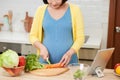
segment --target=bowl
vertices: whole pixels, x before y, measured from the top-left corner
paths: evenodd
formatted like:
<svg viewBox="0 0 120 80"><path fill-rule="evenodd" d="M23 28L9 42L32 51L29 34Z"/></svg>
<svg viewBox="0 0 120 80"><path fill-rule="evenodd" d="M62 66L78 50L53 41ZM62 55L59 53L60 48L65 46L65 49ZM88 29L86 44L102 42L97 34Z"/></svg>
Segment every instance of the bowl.
<svg viewBox="0 0 120 80"><path fill-rule="evenodd" d="M68 67L69 68L71 77L75 80L85 80L86 76L87 77L89 70L90 66L88 64L80 63L71 63L73 64L69 64Z"/></svg>
<svg viewBox="0 0 120 80"><path fill-rule="evenodd" d="M21 66L19 67L11 68L7 68L3 67L3 75L8 76L13 76L11 77L20 76L24 71L25 66Z"/></svg>

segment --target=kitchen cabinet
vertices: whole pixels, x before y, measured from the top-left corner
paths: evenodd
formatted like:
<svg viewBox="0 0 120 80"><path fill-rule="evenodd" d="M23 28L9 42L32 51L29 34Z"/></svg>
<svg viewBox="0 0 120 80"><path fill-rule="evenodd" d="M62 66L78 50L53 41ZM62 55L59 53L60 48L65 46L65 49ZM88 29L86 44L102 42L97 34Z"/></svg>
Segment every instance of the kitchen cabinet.
<svg viewBox="0 0 120 80"><path fill-rule="evenodd" d="M98 50L99 49L95 49L85 48L81 48L79 51L79 59L80 59L93 60Z"/></svg>
<svg viewBox="0 0 120 80"><path fill-rule="evenodd" d="M90 66L92 62L97 53L97 51L100 49L90 48L82 48L79 50L78 57L80 62L89 64Z"/></svg>
<svg viewBox="0 0 120 80"><path fill-rule="evenodd" d="M21 53L22 55L26 55L30 53L36 53L36 48L31 45L32 44L22 44L21 47L22 45L21 49Z"/></svg>
<svg viewBox="0 0 120 80"><path fill-rule="evenodd" d="M25 52L21 52L25 50L22 50L26 48L22 48L23 46L21 45L30 44L29 39L29 33L23 32L16 32L4 31L0 31L0 52L3 52L4 50L4 48L9 49L15 50L17 53L27 53ZM29 51L33 51L31 50L26 49L26 52L28 50Z"/></svg>
<svg viewBox="0 0 120 80"><path fill-rule="evenodd" d="M0 42L0 52L2 52L6 50L6 49L10 49L15 51L20 55L26 55L30 53L36 53L36 51L35 47L34 47L30 44L24 44L10 43L4 42Z"/></svg>
<svg viewBox="0 0 120 80"><path fill-rule="evenodd" d="M2 52L7 49L11 49L17 52L17 53L21 53L21 45L16 43L15 44L4 42L0 42L0 52Z"/></svg>

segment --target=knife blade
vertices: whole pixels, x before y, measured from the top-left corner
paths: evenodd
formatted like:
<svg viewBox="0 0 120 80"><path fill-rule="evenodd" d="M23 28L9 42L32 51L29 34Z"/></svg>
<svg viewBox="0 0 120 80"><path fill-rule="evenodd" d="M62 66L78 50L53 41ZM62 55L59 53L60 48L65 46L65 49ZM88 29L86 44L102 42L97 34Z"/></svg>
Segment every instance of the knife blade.
<svg viewBox="0 0 120 80"><path fill-rule="evenodd" d="M48 64L51 64L48 57L47 59L46 59L46 60Z"/></svg>

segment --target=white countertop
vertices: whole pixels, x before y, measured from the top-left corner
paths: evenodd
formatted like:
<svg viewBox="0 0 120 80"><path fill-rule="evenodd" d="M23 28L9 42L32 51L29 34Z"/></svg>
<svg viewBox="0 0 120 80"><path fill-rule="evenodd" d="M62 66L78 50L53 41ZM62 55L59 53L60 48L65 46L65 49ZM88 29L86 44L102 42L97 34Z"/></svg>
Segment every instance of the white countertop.
<svg viewBox="0 0 120 80"><path fill-rule="evenodd" d="M6 75L2 72L3 70L4 69L0 68L0 79L3 80L74 80L72 77L71 73L69 72L71 71L68 71L62 74L56 76L52 76L46 77L35 75L28 73L24 73L21 75L16 77L4 76ZM99 78L95 75L96 76L88 75L85 80L120 80L120 77L118 76L113 73L113 69L105 69L104 72L105 76L100 78Z"/></svg>
<svg viewBox="0 0 120 80"><path fill-rule="evenodd" d="M13 43L27 44L30 44L29 39L29 33L23 32L15 32L5 31L1 31L0 34L0 42Z"/></svg>
<svg viewBox="0 0 120 80"><path fill-rule="evenodd" d="M1 31L0 34L0 42L13 43L26 44L30 44L29 39L29 33L25 32L15 32L5 31ZM89 35L89 37L86 43L83 43L85 44L81 47L84 48L92 48L99 49L100 47L102 36L103 35Z"/></svg>
<svg viewBox="0 0 120 80"><path fill-rule="evenodd" d="M99 49L101 45L102 36L101 35L97 36L94 36L90 35L87 41L85 42L87 43L83 43L85 44L81 47L84 48L92 48Z"/></svg>

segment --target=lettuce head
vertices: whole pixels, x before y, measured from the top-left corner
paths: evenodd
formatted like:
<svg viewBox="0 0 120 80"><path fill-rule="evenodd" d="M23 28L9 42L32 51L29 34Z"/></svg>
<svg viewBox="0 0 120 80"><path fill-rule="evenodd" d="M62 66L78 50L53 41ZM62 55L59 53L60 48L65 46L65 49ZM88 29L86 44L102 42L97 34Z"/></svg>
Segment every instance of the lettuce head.
<svg viewBox="0 0 120 80"><path fill-rule="evenodd" d="M0 68L2 66L2 62L1 55L0 53Z"/></svg>
<svg viewBox="0 0 120 80"><path fill-rule="evenodd" d="M18 66L19 61L19 57L17 53L14 51L9 49L7 50L1 54L0 59L1 57L0 63L1 61L0 65L3 67L9 68L13 68L17 66Z"/></svg>

